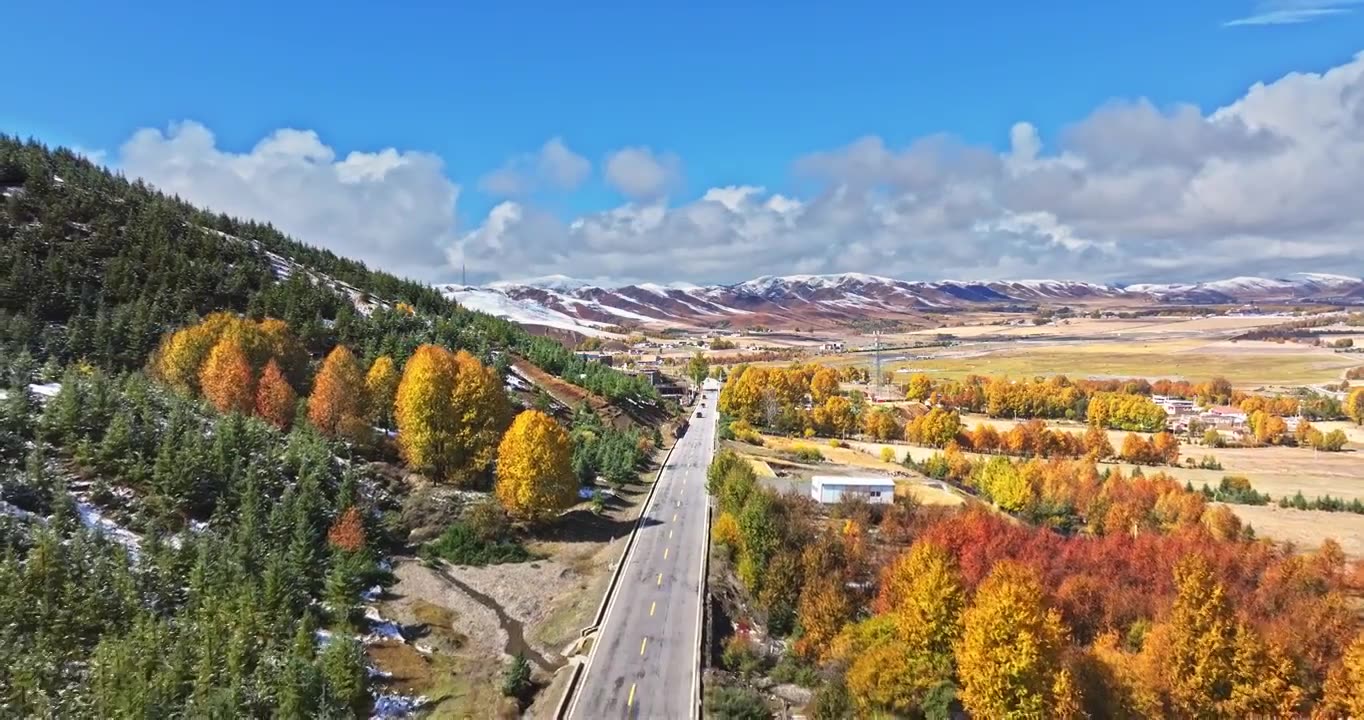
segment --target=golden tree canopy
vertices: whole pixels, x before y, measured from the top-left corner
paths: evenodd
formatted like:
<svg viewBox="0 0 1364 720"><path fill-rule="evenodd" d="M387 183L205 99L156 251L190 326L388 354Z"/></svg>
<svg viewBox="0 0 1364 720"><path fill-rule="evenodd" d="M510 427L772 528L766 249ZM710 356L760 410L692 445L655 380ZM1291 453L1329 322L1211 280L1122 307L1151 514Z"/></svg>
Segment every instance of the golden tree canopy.
<svg viewBox="0 0 1364 720"><path fill-rule="evenodd" d="M553 418L538 410L528 410L518 415L502 439L498 449L495 491L498 500L512 517L530 521L541 521L573 505L577 500L578 483L571 466L572 448L569 435Z"/></svg>
<svg viewBox="0 0 1364 720"><path fill-rule="evenodd" d="M992 718L1041 719L1048 716L1066 634L1058 615L1046 609L1041 584L1034 570L1012 561L1000 561L979 587L973 605L964 613L964 630L956 654L963 706L974 716Z"/></svg>

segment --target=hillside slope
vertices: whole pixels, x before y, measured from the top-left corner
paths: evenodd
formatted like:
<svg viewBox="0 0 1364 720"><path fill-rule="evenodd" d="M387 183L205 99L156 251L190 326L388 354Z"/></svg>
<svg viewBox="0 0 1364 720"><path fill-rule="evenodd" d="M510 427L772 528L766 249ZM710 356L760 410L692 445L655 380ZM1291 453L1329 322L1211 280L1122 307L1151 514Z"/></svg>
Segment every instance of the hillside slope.
<svg viewBox="0 0 1364 720"><path fill-rule="evenodd" d="M80 359L110 370L139 368L164 333L208 312L228 310L284 319L315 355L341 342L369 356L386 353L401 361L421 342L434 342L469 351L493 363L499 350L520 354L540 367L613 399L655 396L647 384L595 364L585 363L552 339L534 336L508 320L465 308L428 286L402 279L286 237L271 226L211 213L113 174L68 151L0 137L0 351L14 353L24 349L41 360L52 358L62 364Z"/></svg>

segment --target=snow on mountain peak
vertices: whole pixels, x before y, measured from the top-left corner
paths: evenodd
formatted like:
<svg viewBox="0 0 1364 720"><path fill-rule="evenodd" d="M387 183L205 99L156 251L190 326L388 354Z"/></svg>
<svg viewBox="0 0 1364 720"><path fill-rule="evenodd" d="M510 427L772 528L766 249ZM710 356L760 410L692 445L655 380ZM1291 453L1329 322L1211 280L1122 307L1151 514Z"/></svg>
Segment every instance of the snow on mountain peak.
<svg viewBox="0 0 1364 720"><path fill-rule="evenodd" d="M531 287L560 292L569 292L598 286L591 282L559 274L555 274L538 277L512 281L501 281L490 283L486 287L497 289L502 289L518 287Z"/></svg>

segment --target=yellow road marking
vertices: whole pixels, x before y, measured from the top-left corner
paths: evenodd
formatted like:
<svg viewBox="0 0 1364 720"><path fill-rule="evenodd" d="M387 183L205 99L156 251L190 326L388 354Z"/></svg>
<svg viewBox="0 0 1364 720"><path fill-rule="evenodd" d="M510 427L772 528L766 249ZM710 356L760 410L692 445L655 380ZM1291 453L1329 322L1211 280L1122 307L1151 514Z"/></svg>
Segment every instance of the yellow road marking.
<svg viewBox="0 0 1364 720"><path fill-rule="evenodd" d="M650 616L654 616L655 612L656 604L656 600L655 602L651 602L650 615Z"/></svg>
<svg viewBox="0 0 1364 720"><path fill-rule="evenodd" d="M676 512L673 517L673 521L676 522L677 520L678 515Z"/></svg>
<svg viewBox="0 0 1364 720"><path fill-rule="evenodd" d="M629 692L629 696L627 700L627 707L631 707L633 704L633 700L636 690L636 686L633 682Z"/></svg>
<svg viewBox="0 0 1364 720"><path fill-rule="evenodd" d="M659 573L657 578L657 582L656 584L661 587L662 573Z"/></svg>
<svg viewBox="0 0 1364 720"><path fill-rule="evenodd" d="M642 639L640 655L644 655L647 644L647 636Z"/></svg>
<svg viewBox="0 0 1364 720"><path fill-rule="evenodd" d="M664 555L663 556L665 560L668 558L669 550L670 549L665 547Z"/></svg>

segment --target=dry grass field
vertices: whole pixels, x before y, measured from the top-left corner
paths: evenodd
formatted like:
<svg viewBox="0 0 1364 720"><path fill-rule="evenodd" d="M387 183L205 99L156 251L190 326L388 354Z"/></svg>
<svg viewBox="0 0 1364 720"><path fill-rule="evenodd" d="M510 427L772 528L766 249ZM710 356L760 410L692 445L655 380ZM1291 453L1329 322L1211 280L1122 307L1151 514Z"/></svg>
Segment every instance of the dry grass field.
<svg viewBox="0 0 1364 720"><path fill-rule="evenodd" d="M912 372L924 372L936 377L958 378L973 374L1027 377L1063 374L1075 377L1132 377L1184 379L1200 381L1221 375L1240 387L1303 385L1337 381L1346 369L1358 363L1354 358L1307 346L1260 343L1209 342L1193 340L1163 340L1159 341L1104 342L1034 345L1013 343L971 348L959 347L921 359L883 361L883 369L893 372L902 368ZM841 360L864 365L868 360L865 355Z"/></svg>
<svg viewBox="0 0 1364 720"><path fill-rule="evenodd" d="M1308 511L1280 508L1272 505L1264 506L1228 505L1240 519L1253 527L1257 536L1292 543L1298 550L1307 551L1317 549L1325 539L1333 539L1339 543L1345 554L1351 558L1364 558L1364 515L1339 512Z"/></svg>

